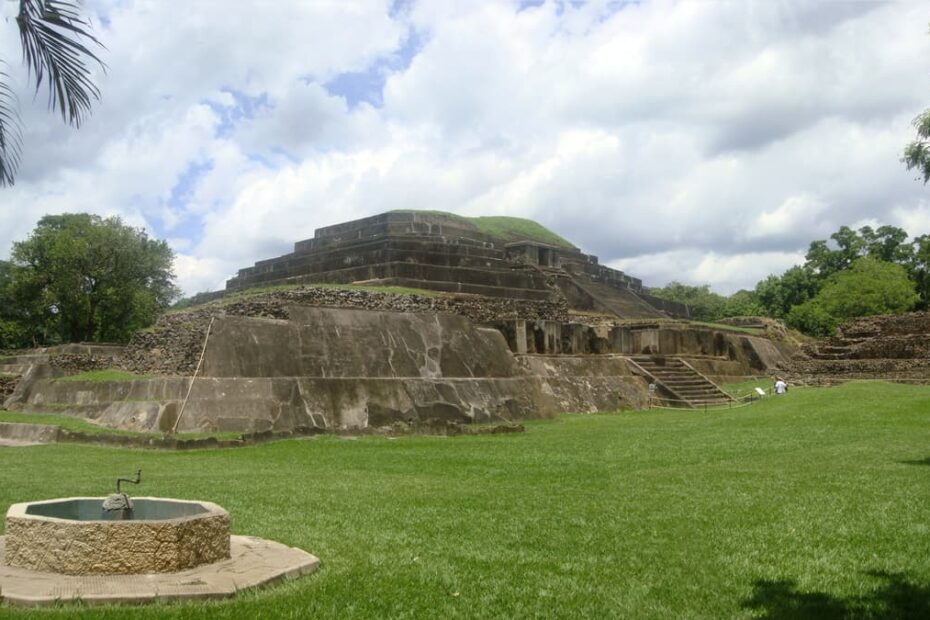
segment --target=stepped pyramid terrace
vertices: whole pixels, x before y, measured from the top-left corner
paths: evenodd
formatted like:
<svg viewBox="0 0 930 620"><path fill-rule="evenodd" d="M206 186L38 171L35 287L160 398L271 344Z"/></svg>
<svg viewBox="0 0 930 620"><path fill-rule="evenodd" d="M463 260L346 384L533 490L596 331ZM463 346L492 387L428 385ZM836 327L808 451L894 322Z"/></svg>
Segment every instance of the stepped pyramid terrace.
<svg viewBox="0 0 930 620"><path fill-rule="evenodd" d="M223 291L198 296L191 307L162 316L154 327L137 333L127 347L68 348L41 350L0 360L0 371L22 376L5 401L8 408L65 412L110 427L135 430L264 432L315 429L387 429L437 423L497 422L650 406L705 407L733 402L719 383L772 374L795 353L794 345L752 329L691 323L687 306L652 297L639 278L605 266L563 238L531 221L504 217L468 218L437 212L397 211L319 229L312 239L295 242L294 251L240 270ZM116 367L129 372L113 380L83 379L81 370Z"/></svg>
<svg viewBox="0 0 930 620"><path fill-rule="evenodd" d="M532 221L506 217L468 218L439 212L395 211L316 230L314 238L296 242L292 253L258 262L227 282L226 291L236 291L258 286L311 283L349 283L358 282L527 300L547 300L556 288L562 293L572 308L603 311L625 319L676 317L688 317L688 307L649 296L644 290L641 280L600 264L597 257L583 253L569 242Z"/></svg>

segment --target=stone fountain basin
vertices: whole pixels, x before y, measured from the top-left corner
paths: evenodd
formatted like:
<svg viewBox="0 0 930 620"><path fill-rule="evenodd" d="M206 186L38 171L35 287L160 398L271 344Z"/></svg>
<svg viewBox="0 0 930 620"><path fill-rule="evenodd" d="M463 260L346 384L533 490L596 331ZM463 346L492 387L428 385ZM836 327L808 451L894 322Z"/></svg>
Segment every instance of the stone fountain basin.
<svg viewBox="0 0 930 620"><path fill-rule="evenodd" d="M100 575L170 573L230 558L230 516L224 509L214 503L150 497L133 498L134 509L132 519L122 520L119 513L105 513L102 509L103 497L73 497L12 505L7 512L5 523L5 562L8 566L71 575Z"/></svg>

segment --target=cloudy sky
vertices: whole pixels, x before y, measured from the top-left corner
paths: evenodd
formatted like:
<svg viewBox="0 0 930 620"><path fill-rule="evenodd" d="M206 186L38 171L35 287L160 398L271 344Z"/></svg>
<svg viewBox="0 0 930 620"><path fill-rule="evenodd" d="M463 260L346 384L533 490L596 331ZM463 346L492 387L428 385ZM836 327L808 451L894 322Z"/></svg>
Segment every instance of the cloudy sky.
<svg viewBox="0 0 930 620"><path fill-rule="evenodd" d="M7 59L20 99L26 147L16 186L0 189L0 258L47 213L82 211L119 216L172 244L180 286L188 293L219 288L239 268L291 250L294 241L312 236L314 228L398 208L441 209L468 215L511 215L536 219L607 263L658 287L675 279L729 293L798 262L811 239L824 238L842 225L894 224L916 235L930 232L930 187L924 187L899 161L914 116L930 105L930 6L925 3L815 0L590 2L390 0L87 0L84 7L102 44L107 73L97 76L103 99L80 131L69 128L46 110L44 93L34 98L22 69L11 0L0 0L0 58Z"/></svg>

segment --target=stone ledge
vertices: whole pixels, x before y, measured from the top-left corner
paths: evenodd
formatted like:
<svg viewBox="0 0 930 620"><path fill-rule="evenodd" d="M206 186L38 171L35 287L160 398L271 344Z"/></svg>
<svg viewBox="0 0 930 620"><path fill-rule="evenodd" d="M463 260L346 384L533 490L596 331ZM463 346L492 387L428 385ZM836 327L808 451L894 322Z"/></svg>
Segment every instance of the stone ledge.
<svg viewBox="0 0 930 620"><path fill-rule="evenodd" d="M6 440L14 444L31 445L45 443L52 443L57 442L59 430L57 426L51 425L26 423L0 422L0 441Z"/></svg>
<svg viewBox="0 0 930 620"><path fill-rule="evenodd" d="M87 605L126 604L143 604L161 600L196 600L234 597L239 591L271 585L286 579L292 579L312 573L320 567L320 560L311 554L273 541L247 536L230 536L231 559L174 573L102 576L71 576L10 567L5 564L5 537L0 536L0 602L9 605L31 607L48 606L61 602L81 602Z"/></svg>

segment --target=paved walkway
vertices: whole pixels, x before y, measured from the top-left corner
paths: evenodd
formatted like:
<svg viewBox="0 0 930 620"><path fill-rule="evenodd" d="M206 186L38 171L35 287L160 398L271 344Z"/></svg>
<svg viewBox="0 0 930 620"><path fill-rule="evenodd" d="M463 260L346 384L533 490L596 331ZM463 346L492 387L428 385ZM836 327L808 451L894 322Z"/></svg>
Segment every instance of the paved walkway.
<svg viewBox="0 0 930 620"><path fill-rule="evenodd" d="M269 585L285 579L295 578L315 572L320 564L319 559L301 550L265 539L243 536L231 536L231 559L174 573L158 574L103 576L76 576L37 572L5 565L5 537L0 536L0 601L15 606L45 606L60 602L81 600L84 604L95 605L120 603L131 604L149 603L156 600L228 598L245 589Z"/></svg>

